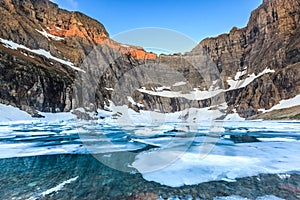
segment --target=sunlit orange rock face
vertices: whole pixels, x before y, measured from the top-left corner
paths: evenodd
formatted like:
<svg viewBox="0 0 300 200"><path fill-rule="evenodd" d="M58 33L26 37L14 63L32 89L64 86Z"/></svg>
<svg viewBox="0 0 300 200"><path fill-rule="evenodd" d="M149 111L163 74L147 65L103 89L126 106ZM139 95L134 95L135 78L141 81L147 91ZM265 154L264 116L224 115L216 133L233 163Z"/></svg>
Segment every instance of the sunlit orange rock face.
<svg viewBox="0 0 300 200"><path fill-rule="evenodd" d="M6 0L4 1L9 8L11 12L15 12L14 6L11 1L12 0Z"/></svg>
<svg viewBox="0 0 300 200"><path fill-rule="evenodd" d="M149 52L146 52L143 48L129 45L123 45L108 38L106 34L100 33L96 34L89 32L83 27L81 27L76 24L71 24L68 29L62 29L55 26L51 26L47 32L53 35L61 37L79 37L88 39L88 40L96 43L97 44L104 44L108 46L113 49L120 51L123 54L129 55L134 58L139 59L156 59L157 55L153 53Z"/></svg>
<svg viewBox="0 0 300 200"><path fill-rule="evenodd" d="M123 54L129 55L134 58L139 59L156 59L157 57L157 55L153 53L149 52L147 52L141 47L128 45L124 45L114 41L110 39L109 40L105 40L100 44L104 44L108 46L113 49L120 51Z"/></svg>
<svg viewBox="0 0 300 200"><path fill-rule="evenodd" d="M155 55L157 54L145 52L144 50L140 50L130 49L129 51L131 56L138 59L156 59L157 56Z"/></svg>
<svg viewBox="0 0 300 200"><path fill-rule="evenodd" d="M23 9L26 17L36 22L40 23L40 26L35 28L40 30L42 27L47 33L64 38L71 37L77 37L85 39L90 42L97 44L105 44L111 48L119 51L123 54L125 54L137 59L156 59L157 55L150 52L146 52L143 48L129 45L123 45L110 39L108 33L103 25L97 21L81 13L77 12L69 12L65 10L59 9L57 5L47 0L31 1L7 0L0 0L0 5L4 5L10 13L15 12L15 4L19 9Z"/></svg>
<svg viewBox="0 0 300 200"><path fill-rule="evenodd" d="M107 36L103 34L95 35L92 34L92 37L90 36L85 28L80 27L76 25L72 25L68 28L70 29L61 29L54 26L50 28L47 32L53 35L61 37L78 37L85 38L98 44L100 44L104 41L103 40L107 39Z"/></svg>

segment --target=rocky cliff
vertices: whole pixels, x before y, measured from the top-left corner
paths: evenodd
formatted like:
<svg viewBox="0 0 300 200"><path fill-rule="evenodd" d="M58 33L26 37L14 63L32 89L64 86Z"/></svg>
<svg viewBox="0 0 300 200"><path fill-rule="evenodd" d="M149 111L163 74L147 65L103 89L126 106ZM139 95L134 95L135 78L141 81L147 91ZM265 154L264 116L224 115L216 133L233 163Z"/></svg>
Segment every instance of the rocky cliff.
<svg viewBox="0 0 300 200"><path fill-rule="evenodd" d="M264 108L268 109L278 103L280 100L291 98L300 93L300 70L299 66L300 30L299 22L300 18L300 1L296 0L265 0L262 5L252 12L250 19L246 27L241 29L233 28L229 34L224 34L214 38L208 38L201 42L194 50L200 47L205 48L220 70L222 79L226 85L228 78L235 79L241 82L253 73L257 75L266 68L273 69L274 73L268 73L256 79L244 88L240 88L238 91L234 90L226 93L226 99L229 105L235 107L240 115L247 117L256 114L259 108ZM242 76L235 77L238 73Z"/></svg>
<svg viewBox="0 0 300 200"><path fill-rule="evenodd" d="M80 66L86 56L94 49L96 45L104 44L110 48L122 53L124 59L130 58L135 59L155 59L156 55L145 51L140 47L122 45L109 39L109 35L102 24L78 12L71 12L61 9L55 4L47 0L0 0L0 36L1 40L0 51L0 65L1 69L0 76L0 98L2 103L11 104L21 108L31 113L35 113L37 110L49 112L54 112L69 111L76 105L73 91L74 81L76 77L76 73L81 70L75 66Z"/></svg>
<svg viewBox="0 0 300 200"><path fill-rule="evenodd" d="M71 12L61 9L55 4L47 0L0 0L0 69L0 102L14 105L33 114L37 111L56 112L68 111L81 107L88 109L104 108L111 101L118 105L127 105L137 111L142 109L149 110L158 110L162 112L172 112L194 107L199 108L212 106L227 102L229 112L236 110L242 117L249 117L258 114L260 108L269 109L283 99L289 99L300 93L300 31L299 26L300 0L265 0L262 5L252 12L248 25L244 29L233 28L228 34L224 34L214 38L208 38L204 40L190 52L184 55L160 56L145 51L140 47L120 44L110 39L107 32L102 24L78 12Z"/></svg>

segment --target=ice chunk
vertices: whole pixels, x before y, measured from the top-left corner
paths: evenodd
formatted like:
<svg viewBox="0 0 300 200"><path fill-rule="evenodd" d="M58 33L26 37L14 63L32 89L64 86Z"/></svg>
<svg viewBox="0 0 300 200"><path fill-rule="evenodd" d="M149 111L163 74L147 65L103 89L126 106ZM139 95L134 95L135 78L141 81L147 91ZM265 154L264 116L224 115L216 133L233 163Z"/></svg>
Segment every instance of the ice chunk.
<svg viewBox="0 0 300 200"><path fill-rule="evenodd" d="M217 145L205 156L201 155L207 144L203 143L199 146L193 146L189 149L176 147L172 147L167 149L158 149L145 152L139 154L132 166L142 173L143 177L147 180L157 182L161 184L176 187L196 184L204 182L220 180L233 180L237 178L257 175L261 173L281 173L300 170L300 162L297 161L300 154L299 142L261 142L259 143L245 143L230 145ZM294 153L291 154L291 149Z"/></svg>
<svg viewBox="0 0 300 200"><path fill-rule="evenodd" d="M8 122L14 122L22 120L32 120L32 117L27 113L15 107L8 105L0 104L0 121L1 123Z"/></svg>

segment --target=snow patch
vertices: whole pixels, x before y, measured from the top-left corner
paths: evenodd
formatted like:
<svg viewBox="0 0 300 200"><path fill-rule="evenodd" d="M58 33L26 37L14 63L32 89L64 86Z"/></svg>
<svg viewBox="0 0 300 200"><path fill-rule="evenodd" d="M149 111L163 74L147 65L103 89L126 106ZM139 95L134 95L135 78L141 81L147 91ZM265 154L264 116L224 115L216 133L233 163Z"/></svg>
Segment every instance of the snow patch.
<svg viewBox="0 0 300 200"><path fill-rule="evenodd" d="M49 39L49 38L57 41L64 40L64 38L53 35L48 33L43 29L42 30L42 31L35 29L35 30L45 37Z"/></svg>
<svg viewBox="0 0 300 200"><path fill-rule="evenodd" d="M114 89L113 88L109 88L105 87L106 90L110 91L114 91Z"/></svg>
<svg viewBox="0 0 300 200"><path fill-rule="evenodd" d="M41 55L49 59L51 59L61 63L70 67L75 70L80 71L85 73L85 71L75 66L72 62L68 61L52 56L51 53L42 49L37 49L33 50L23 45L18 44L11 41L0 38L0 42L4 44L5 47L16 50L19 49L24 49L28 51L36 54Z"/></svg>
<svg viewBox="0 0 300 200"><path fill-rule="evenodd" d="M243 72L238 72L235 77L235 80L233 80L230 78L228 78L227 82L230 86L231 87L227 90L233 90L243 88L250 84L252 82L256 79L264 75L265 74L270 73L274 73L275 71L268 68L267 68L262 71L262 72L257 75L256 75L253 73L246 78L247 79L239 80L240 76L244 75L245 74L244 70Z"/></svg>
<svg viewBox="0 0 300 200"><path fill-rule="evenodd" d="M218 80L214 80L216 81L213 81L212 85L210 86L209 91L219 90L220 89L218 85L216 85L218 82Z"/></svg>
<svg viewBox="0 0 300 200"><path fill-rule="evenodd" d="M54 113L50 113L40 112L38 113L45 117L46 118L34 118L26 112L21 110L18 108L8 105L0 104L0 114L1 112L0 119L0 124L12 124L23 123L44 122L56 122L67 121L72 120L76 118L76 116L69 112Z"/></svg>
<svg viewBox="0 0 300 200"><path fill-rule="evenodd" d="M158 96L172 98L185 98L189 100L203 100L211 98L215 96L224 92L241 88L245 87L255 80L255 79L268 73L274 73L275 71L268 68L267 68L257 75L253 74L249 75L246 79L241 80L237 80L242 76L246 74L246 70L237 73L234 80L230 79L229 77L227 81L230 86L229 89L225 90L226 89L220 89L219 87L215 87L215 84L217 84L217 81L214 81L212 85L207 92L207 90L202 91L197 88L192 89L194 90L187 93L183 93L179 91L171 91L170 92L171 88L167 86L158 87L153 90L145 90L147 89L143 87L137 90L140 92L154 96ZM178 86L186 82L179 82L172 85L174 86Z"/></svg>
<svg viewBox="0 0 300 200"><path fill-rule="evenodd" d="M0 118L0 122L2 123L15 121L26 120L32 120L33 118L27 113L15 107L8 105L0 104L0 114L1 112Z"/></svg>
<svg viewBox="0 0 300 200"><path fill-rule="evenodd" d="M244 71L237 72L235 76L235 80L239 80L241 76L245 75L247 72L247 70L242 70Z"/></svg>
<svg viewBox="0 0 300 200"><path fill-rule="evenodd" d="M224 117L224 121L245 121L245 118L240 117L235 108L233 111L233 113L227 114L225 118Z"/></svg>
<svg viewBox="0 0 300 200"><path fill-rule="evenodd" d="M176 83L172 85L175 87L182 86L182 85L186 85L187 83L183 81L179 82Z"/></svg>
<svg viewBox="0 0 300 200"><path fill-rule="evenodd" d="M55 28L59 30L64 30L61 28L56 26Z"/></svg>
<svg viewBox="0 0 300 200"><path fill-rule="evenodd" d="M139 107L144 107L144 105L139 103L135 102L131 96L127 96L128 101L133 105L135 105Z"/></svg>
<svg viewBox="0 0 300 200"><path fill-rule="evenodd" d="M172 98L185 98L189 100L203 100L211 98L225 91L225 90L220 89L212 91L202 91L197 88L194 88L194 90L188 93L183 93L179 91L173 91L159 90L155 91L147 90L144 88L140 88L142 89L138 89L138 91L144 93L149 94L154 96L158 96ZM164 89L168 89L170 88L164 87ZM163 89L161 88L163 87L159 88L157 89Z"/></svg>
<svg viewBox="0 0 300 200"><path fill-rule="evenodd" d="M104 111L100 113L104 114L110 117L103 119L103 122L109 124L117 124L121 126L132 125L143 125L156 124L154 125L162 124L170 122L186 122L193 123L203 121L207 121L209 122L225 115L224 113L219 110L227 108L227 104L224 103L216 107L217 106L202 108L190 108L182 111L171 113L162 113L153 111L141 110L139 112L136 112L127 106L125 105L121 106L117 106L112 102L110 100L109 107L104 108L112 112Z"/></svg>
<svg viewBox="0 0 300 200"><path fill-rule="evenodd" d="M257 110L260 111L264 113L274 111L272 110L276 110L288 108L296 106L299 106L300 104L300 94L298 95L293 98L285 100L281 100L278 104L272 107L272 108L268 110L262 109Z"/></svg>
<svg viewBox="0 0 300 200"><path fill-rule="evenodd" d="M154 88L154 91L158 91L171 90L171 87L167 86L160 86L162 87L158 87Z"/></svg>

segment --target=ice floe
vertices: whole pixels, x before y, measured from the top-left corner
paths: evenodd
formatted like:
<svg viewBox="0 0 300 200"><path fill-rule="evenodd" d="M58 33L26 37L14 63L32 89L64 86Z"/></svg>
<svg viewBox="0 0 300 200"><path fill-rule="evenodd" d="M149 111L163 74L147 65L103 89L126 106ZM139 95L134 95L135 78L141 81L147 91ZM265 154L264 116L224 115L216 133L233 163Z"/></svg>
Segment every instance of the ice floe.
<svg viewBox="0 0 300 200"><path fill-rule="evenodd" d="M232 196L220 197L215 197L214 200L250 200L250 199L239 196L233 195ZM271 195L265 195L267 196L262 196L255 199L257 200L282 200L284 199Z"/></svg>
<svg viewBox="0 0 300 200"><path fill-rule="evenodd" d="M220 145L216 144L207 155L203 156L202 153L206 145L204 142L199 146L193 146L189 149L176 147L158 149L140 153L132 165L141 172L144 178L149 181L154 181L164 185L175 187L186 185L191 185L204 182L220 180L233 181L238 178L257 175L261 173L280 173L300 170L300 162L297 161L300 154L299 142L288 142L260 142L225 145Z"/></svg>

